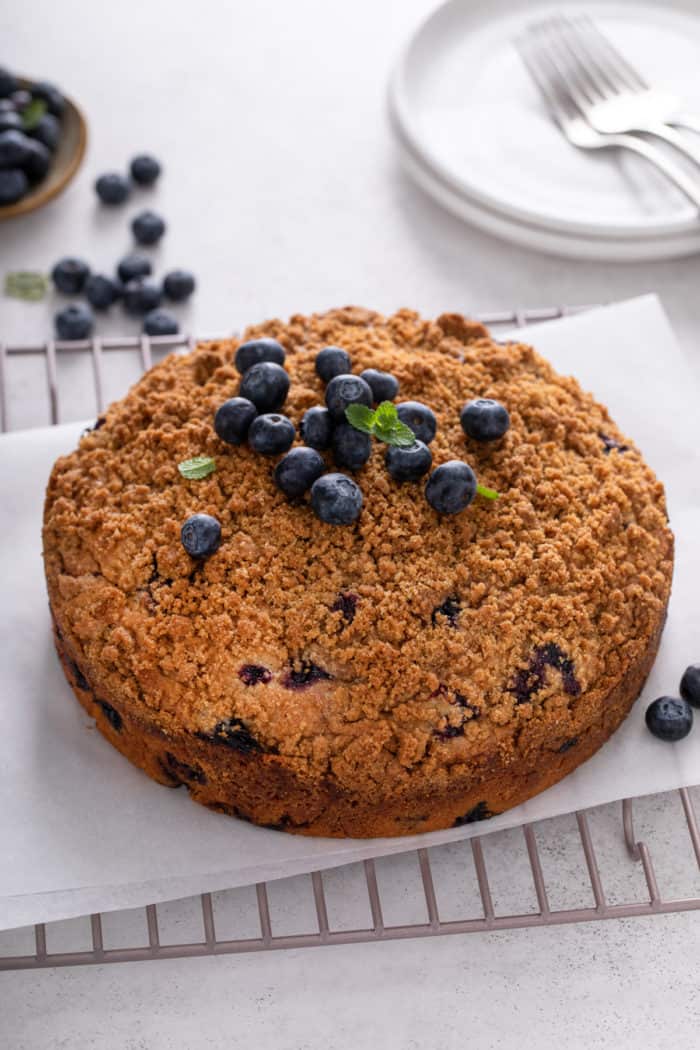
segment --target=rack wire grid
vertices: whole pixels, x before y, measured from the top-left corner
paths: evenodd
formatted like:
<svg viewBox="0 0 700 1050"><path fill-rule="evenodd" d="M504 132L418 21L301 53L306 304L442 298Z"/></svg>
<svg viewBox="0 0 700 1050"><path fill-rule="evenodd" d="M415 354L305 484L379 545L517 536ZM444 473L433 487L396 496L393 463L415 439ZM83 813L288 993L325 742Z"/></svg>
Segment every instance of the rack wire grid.
<svg viewBox="0 0 700 1050"><path fill-rule="evenodd" d="M647 830L662 844L656 859L669 895L663 895L648 845L635 834L632 799L617 803L440 847L425 848L235 890L209 893L179 901L0 932L0 971L239 953L548 926L589 921L699 910L700 834L693 798L698 788L683 788L675 792L633 800ZM34 345L0 345L0 428L10 430L9 363L39 359L46 383L50 423L62 422L59 373L69 375L73 418L85 418L88 393L76 380L85 377L84 358L91 358L94 401L99 415L106 405L106 361L119 360L110 397L121 396L127 383L166 352L190 350L200 341L190 336L151 338L145 336L70 342L49 341ZM493 313L477 316L496 331L559 318L589 307L563 307ZM30 425L37 425L37 374L18 378L17 402L30 406ZM600 854L610 869L602 877Z"/></svg>

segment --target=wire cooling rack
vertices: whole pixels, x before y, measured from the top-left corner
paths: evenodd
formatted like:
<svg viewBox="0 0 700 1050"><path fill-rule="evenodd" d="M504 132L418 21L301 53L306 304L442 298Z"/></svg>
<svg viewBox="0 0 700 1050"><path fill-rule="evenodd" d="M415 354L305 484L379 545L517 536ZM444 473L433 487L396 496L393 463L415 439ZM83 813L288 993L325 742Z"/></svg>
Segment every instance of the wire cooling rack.
<svg viewBox="0 0 700 1050"><path fill-rule="evenodd" d="M660 844L655 868L649 846L635 834L633 799L604 807L440 847L417 850L302 876L123 912L90 915L81 920L43 924L0 934L0 971L237 953L557 925L588 921L700 910L700 832L691 788L675 792L634 801L646 832ZM165 352L190 349L198 340L188 336L152 338L144 336L65 343L54 341L25 346L0 344L0 430L7 431L22 402L32 405L31 426L47 422L36 417L36 375L14 374L19 362L38 361L45 376L48 420L54 425L65 420L61 380L65 366L72 393L67 414L84 419L88 414L86 396L101 414L108 399L122 395L126 383ZM500 312L479 317L495 330L548 321L587 307ZM85 393L86 357L92 364L91 393ZM120 363L109 384L106 361L112 357ZM11 392L9 380L11 370L16 381Z"/></svg>

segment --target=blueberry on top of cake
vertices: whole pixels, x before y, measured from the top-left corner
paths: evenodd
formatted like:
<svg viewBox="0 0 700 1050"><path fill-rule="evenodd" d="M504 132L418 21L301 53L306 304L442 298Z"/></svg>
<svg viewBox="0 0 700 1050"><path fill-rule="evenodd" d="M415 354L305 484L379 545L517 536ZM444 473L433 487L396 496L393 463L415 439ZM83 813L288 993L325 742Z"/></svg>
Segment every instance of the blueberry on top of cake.
<svg viewBox="0 0 700 1050"><path fill-rule="evenodd" d="M57 647L68 680L103 734L125 755L164 785L186 785L193 798L223 813L299 833L359 837L416 833L486 818L517 804L560 779L596 751L625 717L651 666L662 629L672 573L672 544L662 486L602 405L522 343L497 344L482 325L451 313L431 322L406 309L389 317L352 307L252 326L241 339L201 344L191 355L171 355L144 376L54 468L47 491L44 526L45 565Z"/></svg>

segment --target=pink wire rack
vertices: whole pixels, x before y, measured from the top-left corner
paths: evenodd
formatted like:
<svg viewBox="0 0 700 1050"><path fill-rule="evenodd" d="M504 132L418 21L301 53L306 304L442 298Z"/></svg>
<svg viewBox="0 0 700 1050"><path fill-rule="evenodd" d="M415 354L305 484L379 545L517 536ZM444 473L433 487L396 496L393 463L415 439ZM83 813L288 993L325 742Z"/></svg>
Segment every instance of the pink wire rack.
<svg viewBox="0 0 700 1050"><path fill-rule="evenodd" d="M632 799L622 801L621 824L630 869L621 878L632 899L613 900L606 894L587 812L575 813L576 828L592 903L588 906L552 908L538 838L539 824L523 825L522 841L536 901L533 911L497 908L482 837L471 838L469 845L478 894L479 914L455 918L440 917L444 902L436 890L430 849L413 850L417 864L422 905L427 921L393 923L385 921L388 888L381 893L375 860L364 860L361 871L371 920L354 928L334 928L329 918L327 884L332 872L315 871L307 876L312 892L314 929L301 933L274 933L267 882L254 886L255 934L231 938L218 935L216 909L210 892L193 899L200 913L203 937L179 943L163 943L157 904L148 905L144 909L147 943L132 947L109 947L105 940L102 914L89 915L89 946L83 950L51 950L47 944L47 924L33 926L31 946L24 953L0 954L0 971L239 953L548 926L590 921L700 910L700 896L665 896L661 893L649 846L635 836ZM143 336L63 343L52 340L27 346L0 344L0 430L9 430L10 361L19 357L42 358L48 390L48 415L52 425L61 422L60 365L63 355L80 353L91 359L96 413L104 411L106 394L104 355L115 350L136 353L141 370L151 368L154 357L168 351L189 349L199 341L190 336L151 338ZM552 320L588 307L509 311L480 315L479 319L496 330ZM692 867L695 880L700 870L700 832L690 788L677 791L689 841L686 859ZM639 865L643 874L643 892L634 894L639 879L633 877ZM109 392L110 399L124 392L120 389Z"/></svg>

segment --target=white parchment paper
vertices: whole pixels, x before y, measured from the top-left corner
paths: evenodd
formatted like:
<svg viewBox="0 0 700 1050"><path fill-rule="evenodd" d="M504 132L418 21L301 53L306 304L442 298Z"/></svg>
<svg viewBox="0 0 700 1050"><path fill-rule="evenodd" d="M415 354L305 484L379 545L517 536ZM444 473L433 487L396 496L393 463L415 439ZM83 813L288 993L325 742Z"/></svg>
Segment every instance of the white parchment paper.
<svg viewBox="0 0 700 1050"><path fill-rule="evenodd" d="M700 659L700 543L700 435L697 387L657 299L650 296L528 329L526 337L563 372L572 374L609 406L616 421L633 438L666 485L678 554L669 617L658 659L643 694L623 726L597 755L559 784L520 807L485 822L419 836L378 840L315 839L260 829L192 804L185 791L162 788L128 763L98 733L68 688L52 646L41 556L40 531L44 487L55 457L74 447L84 423L11 434L0 439L0 528L2 568L0 607L0 928L156 902L214 889L238 886L471 836L627 797L700 782L700 727L675 746L658 742L644 728L644 706L657 695L676 691L684 666Z"/></svg>

